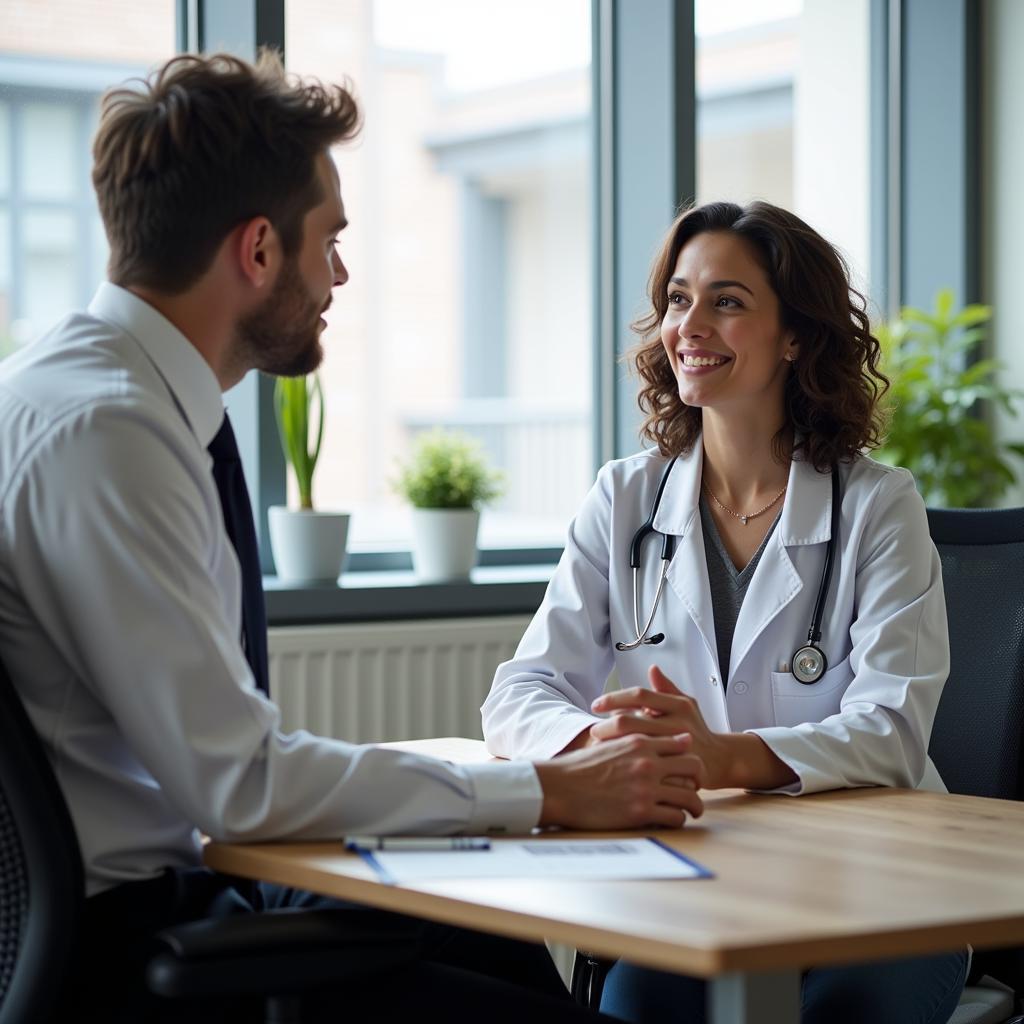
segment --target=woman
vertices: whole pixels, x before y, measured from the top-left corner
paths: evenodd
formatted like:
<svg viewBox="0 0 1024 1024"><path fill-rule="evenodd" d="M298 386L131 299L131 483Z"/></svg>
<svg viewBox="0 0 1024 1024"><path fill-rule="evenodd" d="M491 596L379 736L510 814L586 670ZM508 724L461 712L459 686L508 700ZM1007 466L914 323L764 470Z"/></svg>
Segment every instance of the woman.
<svg viewBox="0 0 1024 1024"><path fill-rule="evenodd" d="M500 666L482 712L488 748L498 756L545 757L633 732L692 735L708 788L735 787L799 795L834 788L878 785L943 789L926 748L948 667L948 641L939 562L910 473L874 462L861 453L880 441L879 398L885 387L862 296L851 288L845 263L833 247L793 214L759 201L745 207L719 202L687 211L674 222L651 274L651 311L633 327L642 338L632 355L642 383L643 435L654 447L605 466L570 528L565 553L513 660ZM946 1022L956 1005L965 977L966 955L958 953L906 961L810 971L805 979L803 1020L809 1024ZM634 1021L703 1021L703 983L618 963L607 978L602 1010ZM650 515L655 532L640 552L638 573L629 564L634 533ZM814 638L819 589L825 590L819 639ZM602 694L613 669L623 689ZM831 576L822 579L830 546L835 551Z"/></svg>

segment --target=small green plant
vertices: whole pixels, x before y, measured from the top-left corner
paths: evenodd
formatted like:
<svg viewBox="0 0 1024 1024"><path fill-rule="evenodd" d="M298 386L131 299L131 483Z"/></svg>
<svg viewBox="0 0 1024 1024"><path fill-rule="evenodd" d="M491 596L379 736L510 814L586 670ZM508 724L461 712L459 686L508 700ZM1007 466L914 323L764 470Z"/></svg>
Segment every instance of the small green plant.
<svg viewBox="0 0 1024 1024"><path fill-rule="evenodd" d="M424 434L415 440L409 460L400 466L395 490L417 508L448 509L478 508L499 496L502 490L502 475L490 470L478 443L458 433L435 430Z"/></svg>
<svg viewBox="0 0 1024 1024"><path fill-rule="evenodd" d="M1000 386L995 379L1001 365L993 359L974 358L984 340L992 311L987 305L970 304L956 312L952 290L939 291L933 313L906 306L892 322L882 325L876 332L882 347L882 368L892 383L885 400L890 421L885 444L876 454L881 461L910 469L927 504L942 507L986 507L994 505L1016 479L1006 454L1024 455L1024 445L998 441L987 415L995 405L1013 416L1024 392ZM979 416L979 402L989 405Z"/></svg>
<svg viewBox="0 0 1024 1024"><path fill-rule="evenodd" d="M300 509L312 510L312 482L321 446L324 427L324 406L322 386L318 374L308 376L276 378L274 398L276 418L283 451L295 475L299 493ZM316 426L313 430L314 405L316 410Z"/></svg>

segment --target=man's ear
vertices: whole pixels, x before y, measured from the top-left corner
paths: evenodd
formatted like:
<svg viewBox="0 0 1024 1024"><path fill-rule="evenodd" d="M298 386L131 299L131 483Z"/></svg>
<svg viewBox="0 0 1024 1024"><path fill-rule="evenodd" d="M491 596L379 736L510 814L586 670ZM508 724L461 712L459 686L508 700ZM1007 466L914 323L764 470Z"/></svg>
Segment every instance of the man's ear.
<svg viewBox="0 0 1024 1024"><path fill-rule="evenodd" d="M280 256L280 241L272 223L265 217L256 217L239 226L236 244L237 264L242 277L253 287L261 290L272 284L276 276L278 263Z"/></svg>

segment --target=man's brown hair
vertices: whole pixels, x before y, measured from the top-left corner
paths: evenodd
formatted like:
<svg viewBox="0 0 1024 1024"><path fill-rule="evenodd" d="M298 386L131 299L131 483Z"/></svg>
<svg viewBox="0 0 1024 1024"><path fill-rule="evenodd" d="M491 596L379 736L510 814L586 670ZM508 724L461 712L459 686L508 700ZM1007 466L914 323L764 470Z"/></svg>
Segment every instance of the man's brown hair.
<svg viewBox="0 0 1024 1024"><path fill-rule="evenodd" d="M288 77L277 54L264 50L254 65L224 53L207 56L183 55L171 59L148 78L112 90L103 97L100 123L93 147L93 181L110 248L109 277L115 284L144 286L168 294L180 293L196 281L209 267L224 238L237 225L260 215L268 218L279 235L286 257L295 253L301 244L303 215L323 199L316 175L315 159L331 145L351 138L359 130L359 109L348 88Z"/></svg>

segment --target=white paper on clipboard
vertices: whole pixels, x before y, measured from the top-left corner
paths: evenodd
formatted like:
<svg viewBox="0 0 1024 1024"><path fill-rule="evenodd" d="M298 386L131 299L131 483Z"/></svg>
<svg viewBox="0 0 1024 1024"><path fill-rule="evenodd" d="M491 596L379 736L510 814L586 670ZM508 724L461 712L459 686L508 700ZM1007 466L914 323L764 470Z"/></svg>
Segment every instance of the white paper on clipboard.
<svg viewBox="0 0 1024 1024"><path fill-rule="evenodd" d="M359 851L361 855L385 882L398 885L433 880L474 878L564 878L598 880L694 879L713 877L707 869L655 839L649 837L636 839L493 839L489 850L435 851Z"/></svg>

